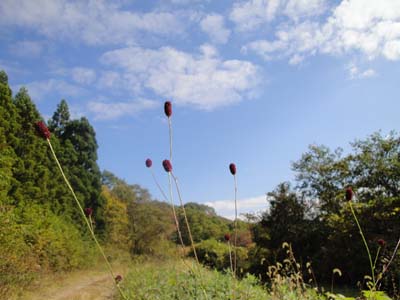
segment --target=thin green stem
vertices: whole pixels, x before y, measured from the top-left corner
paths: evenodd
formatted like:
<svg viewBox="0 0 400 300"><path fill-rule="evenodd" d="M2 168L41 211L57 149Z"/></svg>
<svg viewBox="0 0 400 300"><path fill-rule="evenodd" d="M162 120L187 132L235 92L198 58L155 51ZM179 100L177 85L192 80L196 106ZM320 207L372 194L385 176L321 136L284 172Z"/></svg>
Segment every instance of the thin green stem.
<svg viewBox="0 0 400 300"><path fill-rule="evenodd" d="M378 248L376 256L374 262L373 267L375 272L376 267L376 264L380 253L381 247L380 245L379 248Z"/></svg>
<svg viewBox="0 0 400 300"><path fill-rule="evenodd" d="M361 236L365 246L368 256L370 264L372 278L373 284L373 290L375 290L376 284L375 280L374 267L371 254L363 232L353 208L352 203L353 202L349 202L350 204L351 211L356 222Z"/></svg>
<svg viewBox="0 0 400 300"><path fill-rule="evenodd" d="M176 212L175 207L173 203L173 199L172 194L171 192L172 188L170 188L170 203L172 210L176 228L178 235L179 240L181 244L182 249L182 253L184 256L185 252L185 247L183 242L182 235L180 229L179 223ZM153 171L151 169L151 172L153 179L162 195L163 195L165 201L168 202L168 198L165 193L164 191L158 182L155 176Z"/></svg>
<svg viewBox="0 0 400 300"><path fill-rule="evenodd" d="M400 237L396 245L390 260L389 261L383 269L383 270L380 277L377 281L377 284L378 282L383 276L386 271L387 273L387 271L389 267L393 261L395 257L400 246Z"/></svg>
<svg viewBox="0 0 400 300"><path fill-rule="evenodd" d="M170 161L172 164L172 143L173 139L172 128L171 119L172 118L168 117L169 134L169 138L170 154Z"/></svg>
<svg viewBox="0 0 400 300"><path fill-rule="evenodd" d="M234 175L234 193L235 211L234 230L234 275L236 278L237 274L237 220L238 216L237 203L237 182L236 175Z"/></svg>
<svg viewBox="0 0 400 300"><path fill-rule="evenodd" d="M94 233L93 223L93 221L90 214L89 217L89 221L91 228L91 229Z"/></svg>
<svg viewBox="0 0 400 300"><path fill-rule="evenodd" d="M235 279L235 277L233 269L233 267L232 254L231 247L229 239L228 241L227 244L228 242L229 252L230 263L230 267L232 274L232 275Z"/></svg>
<svg viewBox="0 0 400 300"><path fill-rule="evenodd" d="M65 175L65 174L55 152L49 139L46 139L47 141L53 156L60 171L67 186L71 192L75 201L78 206L80 211L92 237L94 241L105 261L111 275L112 279L118 290L121 296L126 300L128 300L128 299L123 292L120 287L119 284L117 284L115 280L115 276L112 268L103 250L96 237L87 217L86 216L84 211L73 189Z"/></svg>
<svg viewBox="0 0 400 300"><path fill-rule="evenodd" d="M194 255L197 262L199 265L199 262L196 250L193 239L189 223L187 217L186 211L184 206L179 187L177 178L171 173L173 172L169 172L169 181L171 175L174 180L175 184L178 195L180 202L181 207L184 217L190 240Z"/></svg>
<svg viewBox="0 0 400 300"><path fill-rule="evenodd" d="M197 254L193 239L190 228L185 209L181 195L179 187L177 178L171 173L173 172L168 172L169 185L171 201L172 201L172 189L171 176L174 180L180 203L184 217L192 247L196 262L197 262L197 269L200 281L201 288L204 294L206 299L208 299L208 296L205 290L203 279L203 277L201 273L200 263Z"/></svg>

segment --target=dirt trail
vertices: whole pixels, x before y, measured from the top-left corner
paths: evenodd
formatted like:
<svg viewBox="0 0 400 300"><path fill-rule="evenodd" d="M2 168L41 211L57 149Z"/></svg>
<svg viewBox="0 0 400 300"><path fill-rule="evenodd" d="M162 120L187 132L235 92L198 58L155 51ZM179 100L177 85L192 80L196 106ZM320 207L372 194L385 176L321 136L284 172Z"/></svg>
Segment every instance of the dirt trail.
<svg viewBox="0 0 400 300"><path fill-rule="evenodd" d="M22 300L63 300L111 300L116 292L115 287L109 274L104 272L92 272L86 273L80 272L67 277L55 279L49 286L38 289L38 290L27 293L20 298Z"/></svg>

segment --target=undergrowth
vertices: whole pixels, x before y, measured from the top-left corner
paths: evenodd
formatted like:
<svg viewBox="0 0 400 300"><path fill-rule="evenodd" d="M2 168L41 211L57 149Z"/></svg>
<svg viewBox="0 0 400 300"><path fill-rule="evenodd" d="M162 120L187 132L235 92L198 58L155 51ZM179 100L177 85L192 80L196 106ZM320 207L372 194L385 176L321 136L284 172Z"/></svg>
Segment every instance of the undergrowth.
<svg viewBox="0 0 400 300"><path fill-rule="evenodd" d="M208 299L220 299L253 300L266 299L270 300L289 299L287 300L304 299L308 300L327 299L325 296L320 295L313 289L293 289L289 283L281 282L275 286L268 288L262 285L256 277L252 275L246 275L242 280L235 280L229 272L225 273L220 272L203 267L198 268L201 275L205 289L200 288L201 284L199 277L192 274L191 268L196 268L194 261L188 260L184 262L175 260L163 261L156 261L152 260L146 261L140 260L136 260L127 275L123 284L123 288L129 298L133 300L173 299L188 300L197 299L199 300L206 299L204 292L205 290ZM188 265L192 266L190 269Z"/></svg>

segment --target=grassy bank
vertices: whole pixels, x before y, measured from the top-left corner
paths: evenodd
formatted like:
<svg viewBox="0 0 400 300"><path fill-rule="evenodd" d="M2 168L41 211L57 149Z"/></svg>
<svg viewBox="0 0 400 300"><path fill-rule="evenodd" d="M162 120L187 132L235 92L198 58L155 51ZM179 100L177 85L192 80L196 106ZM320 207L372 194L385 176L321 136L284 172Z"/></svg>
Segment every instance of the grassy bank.
<svg viewBox="0 0 400 300"><path fill-rule="evenodd" d="M319 295L312 289L301 290L293 287L283 282L278 286L267 289L261 285L256 277L250 275L241 280L234 280L230 274L225 274L202 267L198 268L192 261L183 262L170 260L172 261L138 261L134 263L123 283L123 288L131 300L176 299L184 300L201 299L226 299L249 300L268 299L272 300L285 299L325 299L325 297Z"/></svg>

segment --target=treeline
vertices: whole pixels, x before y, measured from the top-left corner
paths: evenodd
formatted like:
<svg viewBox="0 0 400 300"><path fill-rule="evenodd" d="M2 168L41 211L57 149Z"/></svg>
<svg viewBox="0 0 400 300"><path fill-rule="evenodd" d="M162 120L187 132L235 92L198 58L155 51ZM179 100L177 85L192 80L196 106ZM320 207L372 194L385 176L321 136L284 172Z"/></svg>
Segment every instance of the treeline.
<svg viewBox="0 0 400 300"><path fill-rule="evenodd" d="M251 250L252 265L249 270L264 277L267 266L284 259L286 254L282 249L282 242L291 243L295 255L305 271L307 262L310 262L315 276L320 282L331 283L333 270L337 268L341 270L342 276L335 275L335 282L348 284L356 287L357 282L365 283L364 275L372 276L367 252L345 196L345 189L350 187L356 192L352 203L369 246L373 260L375 259L378 249L382 245L376 264L376 273L381 272L390 259L400 235L400 136L393 132L386 136L376 133L363 140L358 140L351 144L352 152L344 156L341 148L333 151L323 146L312 146L292 165L297 177L293 187L290 183L282 183L273 191L266 195L271 207L251 226L256 247ZM400 285L400 256L398 252L394 261L383 279L383 287L396 294ZM304 274L309 277L313 274Z"/></svg>
<svg viewBox="0 0 400 300"><path fill-rule="evenodd" d="M7 74L1 70L0 78L0 298L5 298L16 289L29 285L44 274L88 267L97 261L97 252L78 209L52 157L47 142L38 136L35 125L42 118L26 89L22 87L14 96L9 86ZM147 190L137 185L127 183L110 172L106 171L101 172L97 163L97 145L95 131L86 118L71 119L67 102L62 100L51 118L47 123L51 133L51 143L82 207L93 209L93 226L96 234L108 250L107 254L112 258L120 249L134 256L143 255L162 257L176 256L178 243L175 225L170 206L166 203L154 200ZM211 238L223 239L224 234L230 230L231 222L218 216L212 208L189 202L186 206L189 220L192 224L193 236L196 242ZM183 225L181 229L185 244L189 246L189 238L186 229ZM177 206L178 215L184 225L181 212Z"/></svg>
<svg viewBox="0 0 400 300"><path fill-rule="evenodd" d="M293 166L297 178L294 183L283 182L265 196L269 207L262 215L247 215L247 221L238 221L237 251L239 275L251 272L268 281L267 267L287 258L282 245L285 241L291 244L294 254L304 271L304 277L324 283L331 282L334 269L340 269L343 276L334 278L337 283L354 285L370 273L367 254L345 197L345 188L351 186L356 193L353 203L373 256L378 248L378 240L382 239L386 241L377 261L376 269L380 270L386 264L399 237L400 229L399 215L400 211L400 136L394 132L387 136L377 133L352 144L352 152L346 155L339 149L333 151L323 146L311 146ZM46 142L37 136L34 123L42 119L26 89L22 88L13 96L5 72L0 72L0 295L7 295L12 287L28 285L41 274L49 272L66 271L91 265L96 258L96 251L76 206L51 156ZM137 185L128 183L107 171L101 172L97 164L97 145L95 131L86 118L71 119L66 101L62 100L47 124L51 132L51 142L82 206L92 208L95 233L113 254L112 249L124 250L133 256L148 255L163 258L178 255L179 242L170 205L153 199L147 190ZM227 234L233 237L233 222L217 215L212 208L201 204L187 203L185 207L199 258L205 265L222 270L229 270L232 238L227 242ZM400 257L398 253L383 281L384 287L394 292L400 285ZM190 241L181 209L176 207L186 253L190 254ZM305 266L310 263L314 274L309 274Z"/></svg>
<svg viewBox="0 0 400 300"><path fill-rule="evenodd" d="M69 270L86 266L92 263L94 258L92 244L77 210L54 162L51 157L47 143L36 135L35 124L41 117L26 89L22 87L14 96L9 86L6 73L2 71L0 75L0 295L7 295L12 287L28 285L41 274L54 271ZM101 189L101 175L97 162L97 145L94 130L86 118L71 121L66 102L62 101L48 124L52 132L51 141L58 155L68 177L71 181L83 206L93 208L96 216L96 226L99 233L105 231L105 201L100 195Z"/></svg>

